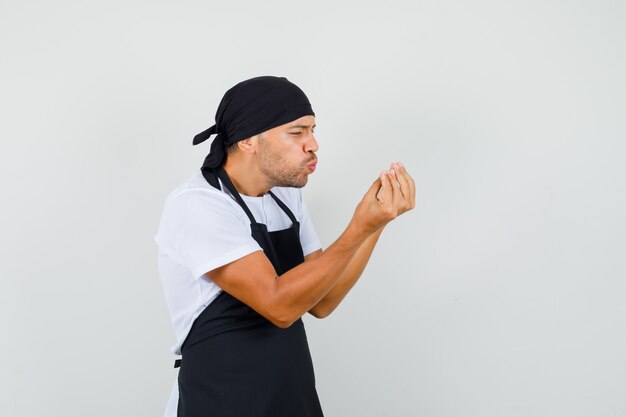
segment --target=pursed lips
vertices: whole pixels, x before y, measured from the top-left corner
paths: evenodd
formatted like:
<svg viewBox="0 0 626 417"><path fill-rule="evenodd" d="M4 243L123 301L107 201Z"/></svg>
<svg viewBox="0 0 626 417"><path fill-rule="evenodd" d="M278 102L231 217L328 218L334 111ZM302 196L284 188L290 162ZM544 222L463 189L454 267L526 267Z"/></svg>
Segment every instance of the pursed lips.
<svg viewBox="0 0 626 417"><path fill-rule="evenodd" d="M317 159L315 159L310 162L307 166L310 171L313 172L315 171L317 164Z"/></svg>

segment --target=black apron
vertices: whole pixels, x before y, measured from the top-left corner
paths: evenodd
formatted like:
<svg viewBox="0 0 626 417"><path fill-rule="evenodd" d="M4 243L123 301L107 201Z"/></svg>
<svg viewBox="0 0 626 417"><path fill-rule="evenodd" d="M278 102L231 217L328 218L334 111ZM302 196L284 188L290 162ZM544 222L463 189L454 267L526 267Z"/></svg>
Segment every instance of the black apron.
<svg viewBox="0 0 626 417"><path fill-rule="evenodd" d="M300 318L288 328L279 328L252 309L223 290L205 309L194 322L181 348L182 358L178 380L179 390L178 417L323 417L315 386L314 372L303 322ZM221 166L215 170L202 169L205 179L213 186L220 189L218 176L251 220L251 235L259 244L279 275L305 261L299 238L299 224L290 209L271 192L271 196L292 221L292 227L280 231L268 232L266 225L257 222Z"/></svg>

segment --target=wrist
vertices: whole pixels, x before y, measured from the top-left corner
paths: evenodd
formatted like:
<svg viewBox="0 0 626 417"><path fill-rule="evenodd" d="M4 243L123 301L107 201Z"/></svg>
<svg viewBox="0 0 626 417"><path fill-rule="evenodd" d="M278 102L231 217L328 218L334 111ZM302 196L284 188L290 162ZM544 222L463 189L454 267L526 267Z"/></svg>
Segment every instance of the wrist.
<svg viewBox="0 0 626 417"><path fill-rule="evenodd" d="M376 228L369 227L366 225L362 224L353 218L346 229L345 233L350 240L355 242L359 244L366 240L370 236L380 230L382 230L382 227Z"/></svg>

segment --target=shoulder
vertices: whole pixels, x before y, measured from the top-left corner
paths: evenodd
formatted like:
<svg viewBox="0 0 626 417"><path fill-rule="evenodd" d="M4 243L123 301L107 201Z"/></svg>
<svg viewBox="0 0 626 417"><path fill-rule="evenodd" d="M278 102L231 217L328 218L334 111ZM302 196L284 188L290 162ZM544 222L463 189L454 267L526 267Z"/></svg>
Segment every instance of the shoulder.
<svg viewBox="0 0 626 417"><path fill-rule="evenodd" d="M244 214L241 209L231 197L207 183L198 170L193 176L170 192L165 201L159 227L161 234L177 234L189 229L200 230L206 226L222 224L233 224L242 223Z"/></svg>
<svg viewBox="0 0 626 417"><path fill-rule="evenodd" d="M164 213L170 211L194 211L199 209L205 211L211 212L228 211L236 211L237 206L233 200L226 194L207 183L207 182L198 170L188 179L169 193L165 201Z"/></svg>
<svg viewBox="0 0 626 417"><path fill-rule="evenodd" d="M233 241L235 236L242 236L249 237L249 230L246 226L247 219L244 212L230 196L206 183L203 176L198 173L202 181L193 176L172 191L167 196L155 238L156 242L161 246L166 247L182 259L185 253L189 254L195 250L192 246L205 250L211 242L220 242L226 248L226 243ZM213 252L220 252L213 247Z"/></svg>

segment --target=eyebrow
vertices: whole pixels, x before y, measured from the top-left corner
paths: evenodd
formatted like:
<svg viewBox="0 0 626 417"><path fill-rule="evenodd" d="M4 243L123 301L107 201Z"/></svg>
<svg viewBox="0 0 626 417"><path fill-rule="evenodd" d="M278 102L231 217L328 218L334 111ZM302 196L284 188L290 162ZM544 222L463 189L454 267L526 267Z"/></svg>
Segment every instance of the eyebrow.
<svg viewBox="0 0 626 417"><path fill-rule="evenodd" d="M309 125L293 125L295 126L290 126L289 129L293 129L300 128L298 129L307 128L312 127ZM317 125L313 125L312 128L315 128L316 126Z"/></svg>

